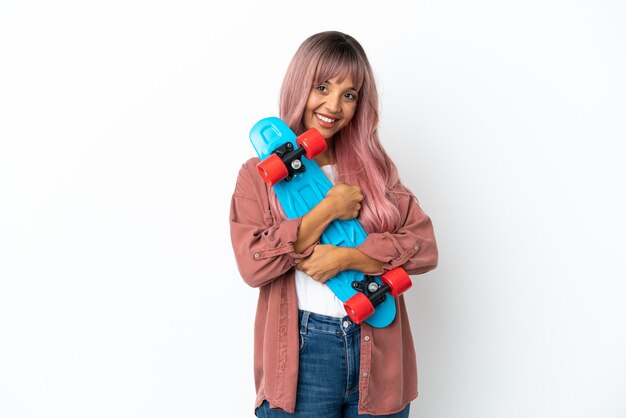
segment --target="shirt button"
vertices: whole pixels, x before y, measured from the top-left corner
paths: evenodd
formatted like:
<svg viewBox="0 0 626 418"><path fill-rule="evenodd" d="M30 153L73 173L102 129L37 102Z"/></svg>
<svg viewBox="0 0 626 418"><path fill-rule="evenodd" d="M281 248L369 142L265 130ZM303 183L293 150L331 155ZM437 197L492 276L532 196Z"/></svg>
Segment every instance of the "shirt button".
<svg viewBox="0 0 626 418"><path fill-rule="evenodd" d="M261 258L260 257L260 255L258 252L254 254L254 258L257 259Z"/></svg>
<svg viewBox="0 0 626 418"><path fill-rule="evenodd" d="M369 341L370 339L370 337L369 336L365 336L364 339L365 341Z"/></svg>
<svg viewBox="0 0 626 418"><path fill-rule="evenodd" d="M416 250L414 251L418 251L419 249L419 245L415 245L414 249Z"/></svg>
<svg viewBox="0 0 626 418"><path fill-rule="evenodd" d="M367 378L368 377L368 373L366 372L364 372L363 375L363 377Z"/></svg>

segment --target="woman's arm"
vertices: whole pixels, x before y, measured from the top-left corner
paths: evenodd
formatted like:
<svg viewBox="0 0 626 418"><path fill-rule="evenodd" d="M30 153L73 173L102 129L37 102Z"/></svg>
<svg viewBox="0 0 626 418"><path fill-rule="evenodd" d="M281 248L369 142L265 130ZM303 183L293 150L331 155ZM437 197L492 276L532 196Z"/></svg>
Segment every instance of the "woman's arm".
<svg viewBox="0 0 626 418"><path fill-rule="evenodd" d="M297 264L296 268L304 272L310 276L315 280L323 283L329 279L337 275L340 271L347 270L355 270L364 272L366 274L375 274L382 270L383 263L366 255L356 248L352 247L340 247L324 244L326 245L316 245L311 255Z"/></svg>
<svg viewBox="0 0 626 418"><path fill-rule="evenodd" d="M421 274L436 268L438 263L438 251L432 223L430 217L421 209L415 196L407 190L407 193L396 193L399 211L402 215L402 223L394 232L370 233L361 245L357 247L364 254L383 263L382 269L375 274L381 274L396 267L403 267L410 275Z"/></svg>
<svg viewBox="0 0 626 418"><path fill-rule="evenodd" d="M231 200L230 215L230 226L231 240L239 272L246 283L253 287L258 287L268 283L284 274L289 270L299 261L311 253L314 243L297 251L294 247L301 226L302 218L298 218L282 221L271 212L267 185L259 178L256 168L259 159L253 158L246 162L242 167L238 175L236 186Z"/></svg>
<svg viewBox="0 0 626 418"><path fill-rule="evenodd" d="M402 267L410 274L421 274L433 269L438 265L438 251L431 221L429 217L421 210L416 199L410 192L398 194L398 205L402 218L402 224L394 232L370 233L361 245L355 248L345 247L337 247L330 245L320 245L316 246L310 256L298 262L296 268L306 273L317 281L324 282L343 270L356 270L373 275L379 275L396 267Z"/></svg>
<svg viewBox="0 0 626 418"><path fill-rule="evenodd" d="M302 217L281 221L278 216L273 216L270 207L268 187L259 177L256 168L259 159L253 158L244 164L239 173L236 186L231 200L230 219L231 239L239 271L245 282L254 288L270 282L288 271L300 261L310 255L326 227L335 219L351 219L356 217L360 209L360 203L363 197L358 187L341 184L334 185L324 199L308 213Z"/></svg>
<svg viewBox="0 0 626 418"><path fill-rule="evenodd" d="M364 199L359 187L338 183L331 188L324 199L309 212L303 216L296 243L294 245L296 252L302 252L311 245L317 242L329 224L336 219L345 220L353 219L357 217L361 206L360 202Z"/></svg>

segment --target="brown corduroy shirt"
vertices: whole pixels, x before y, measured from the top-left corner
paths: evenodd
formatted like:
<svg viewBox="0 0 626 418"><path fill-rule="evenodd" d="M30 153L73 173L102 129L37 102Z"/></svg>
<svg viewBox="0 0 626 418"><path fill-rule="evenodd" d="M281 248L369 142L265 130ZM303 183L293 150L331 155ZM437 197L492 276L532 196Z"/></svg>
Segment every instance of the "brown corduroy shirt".
<svg viewBox="0 0 626 418"><path fill-rule="evenodd" d="M257 396L256 407L266 399L272 408L279 408L292 413L295 409L299 362L299 343L298 310L294 271L296 262L310 255L315 244L300 254L294 252L294 245L302 218L285 220L271 210L270 201L273 197L273 190L262 181L256 169L259 158L252 158L241 167L231 202L230 223L232 244L240 273L246 283L260 289L254 329L254 373ZM401 295L397 300L397 315L393 323L384 328L374 328L365 323L361 325L361 353L359 395L359 413L378 415L396 413L417 397L417 363L404 299ZM420 274L435 268L439 259L431 219L421 210L415 197L409 191L394 194L403 220L402 225L395 232L371 233L358 248L367 255L384 263L383 272L401 265L411 275Z"/></svg>

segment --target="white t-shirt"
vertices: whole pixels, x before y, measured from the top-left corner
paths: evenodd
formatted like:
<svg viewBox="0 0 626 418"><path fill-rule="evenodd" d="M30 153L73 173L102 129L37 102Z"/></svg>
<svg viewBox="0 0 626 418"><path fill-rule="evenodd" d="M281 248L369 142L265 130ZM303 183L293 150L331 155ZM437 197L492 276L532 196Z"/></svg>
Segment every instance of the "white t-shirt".
<svg viewBox="0 0 626 418"><path fill-rule="evenodd" d="M295 280L299 309L308 311L328 316L340 318L346 316L346 312L341 301L330 289L327 285L316 281L304 272L296 269ZM333 184L335 183L334 169L334 165L325 165L320 168Z"/></svg>

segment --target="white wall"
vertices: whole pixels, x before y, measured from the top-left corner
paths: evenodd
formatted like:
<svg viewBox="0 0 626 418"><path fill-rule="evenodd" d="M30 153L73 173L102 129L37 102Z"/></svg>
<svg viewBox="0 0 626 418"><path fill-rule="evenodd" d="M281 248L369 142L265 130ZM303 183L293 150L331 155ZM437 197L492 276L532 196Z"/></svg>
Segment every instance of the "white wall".
<svg viewBox="0 0 626 418"><path fill-rule="evenodd" d="M616 418L625 416L626 356L624 246L623 153L626 107L626 4L616 1L462 1L224 2L74 1L44 2L4 0L0 10L0 417L251 417L254 394L252 374L252 329L257 293L239 278L229 244L228 210L237 170L253 153L246 136L254 121L277 113L278 89L287 64L301 41L314 32L336 28L356 36L368 52L378 80L382 104L381 130L385 147L398 164L403 179L433 219L440 247L440 268L416 279L408 298L420 369L420 398L413 403L412 418L590 417Z"/></svg>

